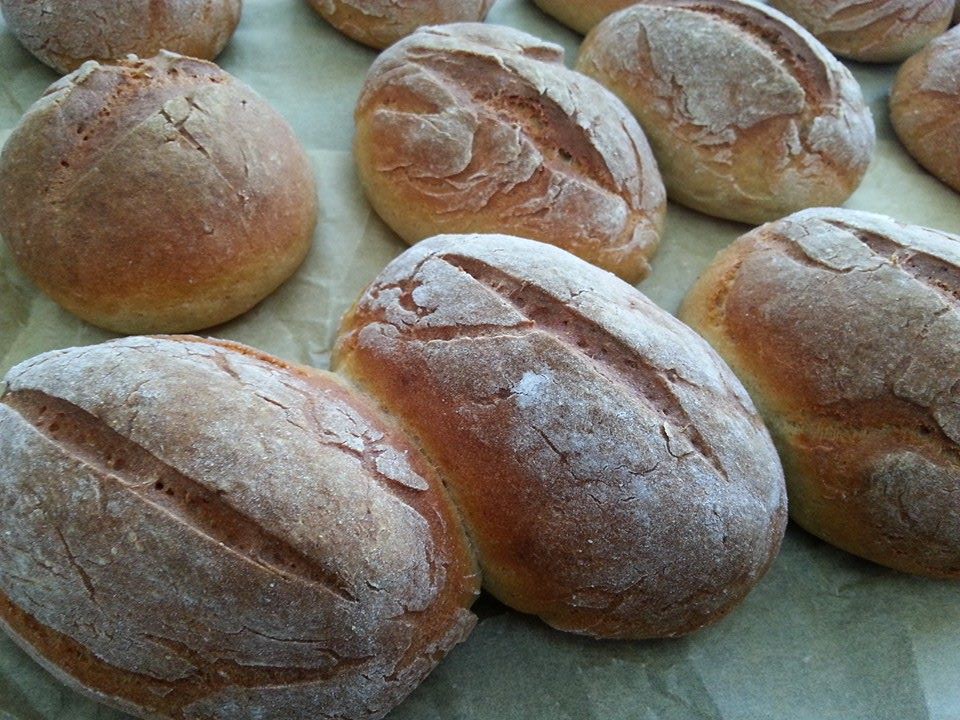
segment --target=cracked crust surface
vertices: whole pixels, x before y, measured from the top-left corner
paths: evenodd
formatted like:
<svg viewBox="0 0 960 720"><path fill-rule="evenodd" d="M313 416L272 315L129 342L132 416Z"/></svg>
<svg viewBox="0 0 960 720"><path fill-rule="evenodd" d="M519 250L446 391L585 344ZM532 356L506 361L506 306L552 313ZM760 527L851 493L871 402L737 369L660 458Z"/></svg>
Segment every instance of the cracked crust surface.
<svg viewBox="0 0 960 720"><path fill-rule="evenodd" d="M382 53L370 70L356 110L357 133L354 146L359 173L371 203L383 219L410 244L440 232L507 232L555 244L634 283L649 273L649 259L657 248L665 210L664 188L645 137L633 117L617 98L592 80L564 67L562 48L507 27L464 23L422 29Z"/></svg>
<svg viewBox="0 0 960 720"><path fill-rule="evenodd" d="M441 483L420 452L364 399L331 374L289 366L243 346L183 337L127 339L40 355L10 370L0 405L0 511L4 519L4 541L0 546L0 622L38 661L74 687L141 717L280 720L295 717L378 718L403 699L475 623L469 608L479 581L466 539Z"/></svg>
<svg viewBox="0 0 960 720"><path fill-rule="evenodd" d="M746 234L720 254L687 296L680 315L712 343L749 388L777 443L786 469L792 517L806 529L850 552L900 570L939 577L960 578L960 248L960 238L871 214L835 209L817 209L799 213Z"/></svg>
<svg viewBox="0 0 960 720"><path fill-rule="evenodd" d="M953 14L954 0L769 0L770 4L793 18L807 29L836 54L859 61L874 62L897 62L905 59L947 29Z"/></svg>
<svg viewBox="0 0 960 720"><path fill-rule="evenodd" d="M0 7L7 25L21 43L40 60L61 73L70 72L89 60L108 62L122 61L129 53L148 58L164 49L192 57L212 60L220 53L232 36L241 16L242 0L112 0L106 3L95 0L0 0Z"/></svg>
<svg viewBox="0 0 960 720"><path fill-rule="evenodd" d="M960 26L934 40L902 66L893 85L890 99L891 119L898 136L911 155L926 169L956 191L960 193Z"/></svg>
<svg viewBox="0 0 960 720"><path fill-rule="evenodd" d="M856 80L813 36L783 14L755 3L732 0L645 0L606 18L584 40L576 68L600 81L624 100L648 135L671 198L713 216L753 223L764 222L808 206L841 204L858 186L874 152L875 127Z"/></svg>
<svg viewBox="0 0 960 720"><path fill-rule="evenodd" d="M441 470L479 555L485 587L514 608L539 615L554 627L598 637L632 638L679 635L708 624L735 606L757 582L778 550L786 519L784 480L771 440L740 384L706 343L627 284L557 248L508 236L439 236L418 244L387 267L343 320L334 365L400 419Z"/></svg>
<svg viewBox="0 0 960 720"><path fill-rule="evenodd" d="M223 322L251 308L297 269L311 245L317 210L316 190L309 161L290 127L262 98L213 64L164 52L149 60L129 60L110 67L91 62L52 85L21 119L0 154L0 230L20 268L44 291L65 308L98 326L125 333L194 330Z"/></svg>
<svg viewBox="0 0 960 720"><path fill-rule="evenodd" d="M495 0L309 0L310 5L326 20L341 32L355 40L377 49L385 48L423 26L476 21L483 21Z"/></svg>

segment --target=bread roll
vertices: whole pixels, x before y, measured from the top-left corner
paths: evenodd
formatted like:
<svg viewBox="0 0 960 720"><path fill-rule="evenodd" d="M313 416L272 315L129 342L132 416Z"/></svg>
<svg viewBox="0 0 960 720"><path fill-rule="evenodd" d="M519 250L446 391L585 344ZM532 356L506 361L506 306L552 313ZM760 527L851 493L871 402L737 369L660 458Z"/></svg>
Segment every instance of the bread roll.
<svg viewBox="0 0 960 720"><path fill-rule="evenodd" d="M463 534L441 484L415 447L369 404L330 374L293 367L243 346L185 338L134 338L44 354L11 369L0 405L0 504L5 542L0 543L0 624L42 665L76 689L139 717L197 720L288 720L292 718L379 718L404 697L475 622L467 609L477 591L477 575Z"/></svg>
<svg viewBox="0 0 960 720"><path fill-rule="evenodd" d="M848 551L899 570L944 578L960 578L960 314L960 237L902 224L881 216L844 210L818 209L800 213L750 232L720 254L687 296L680 316L701 332L727 360L751 392L777 442L786 471L792 517L807 530Z"/></svg>
<svg viewBox="0 0 960 720"><path fill-rule="evenodd" d="M585 39L576 67L615 91L634 112L649 137L671 199L710 215L750 223L762 222L811 205L842 203L858 186L874 152L875 136L872 119L854 77L814 38L786 16L757 4L732 0L645 0L605 19Z"/></svg>
<svg viewBox="0 0 960 720"><path fill-rule="evenodd" d="M308 0L313 9L338 30L353 39L374 48L381 49L412 33L421 26L470 21L483 21L495 0Z"/></svg>
<svg viewBox="0 0 960 720"><path fill-rule="evenodd" d="M155 58L106 66L91 62L52 85L21 119L0 154L0 230L21 270L58 303L91 323L120 333L189 331L223 322L249 309L292 274L309 250L316 218L316 192L310 163L288 124L260 96L212 64L163 52Z"/></svg>
<svg viewBox="0 0 960 720"><path fill-rule="evenodd" d="M649 273L649 259L657 247L666 208L662 182L642 131L617 98L593 81L565 68L562 48L508 27L474 24L424 28L385 51L372 66L357 106L355 153L362 182L377 213L409 244L441 232L508 232L557 245L634 283Z"/></svg>
<svg viewBox="0 0 960 720"><path fill-rule="evenodd" d="M936 39L902 66L893 85L890 102L892 122L898 136L911 155L930 172L956 191L960 192L960 73L960 26Z"/></svg>
<svg viewBox="0 0 960 720"><path fill-rule="evenodd" d="M782 472L771 440L740 383L704 341L627 284L557 248L514 237L469 235L433 237L402 254L374 281L343 321L333 365L375 398L415 436L442 473L479 556L485 587L510 607L538 615L555 627L596 637L634 638L682 635L716 620L736 605L759 580L779 548L787 516Z"/></svg>
<svg viewBox="0 0 960 720"><path fill-rule="evenodd" d="M855 60L869 62L896 62L907 58L948 27L953 14L954 0L854 0L769 0L770 4L792 17L809 30L835 54Z"/></svg>
<svg viewBox="0 0 960 720"><path fill-rule="evenodd" d="M233 35L240 18L242 0L41 0L0 0L0 8L7 25L24 47L40 60L62 74L72 71L88 60L111 62L123 60L129 53L149 58L163 49L198 58L213 59L218 55Z"/></svg>
<svg viewBox="0 0 960 720"><path fill-rule="evenodd" d="M606 16L633 4L637 0L534 0L535 4L542 10L564 24L582 34L586 34Z"/></svg>

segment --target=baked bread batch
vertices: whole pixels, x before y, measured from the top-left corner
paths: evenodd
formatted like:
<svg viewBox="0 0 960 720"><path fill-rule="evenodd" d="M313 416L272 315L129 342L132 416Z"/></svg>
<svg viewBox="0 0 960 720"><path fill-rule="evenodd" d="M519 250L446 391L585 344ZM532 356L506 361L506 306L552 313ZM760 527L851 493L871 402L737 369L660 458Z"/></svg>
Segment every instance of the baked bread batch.
<svg viewBox="0 0 960 720"><path fill-rule="evenodd" d="M438 233L505 232L555 244L634 283L649 273L649 260L658 246L666 205L663 183L643 132L620 101L598 83L564 67L562 48L508 27L468 23L419 30L382 53L372 65L357 104L355 150L358 170L371 204L388 225L410 244Z"/></svg>
<svg viewBox="0 0 960 720"><path fill-rule="evenodd" d="M332 372L296 365L229 340L181 335L136 336L41 354L15 365L0 386L0 626L35 660L72 688L138 717L195 720L379 719L405 699L477 622L471 608L481 588L508 606L561 630L599 639L671 638L714 624L739 605L775 562L790 514L801 527L846 551L905 573L960 579L960 237L839 206L857 189L875 153L874 119L854 76L830 52L877 63L904 59L888 107L906 151L960 193L960 28L945 33L954 2L847 1L729 0L530 0L585 36L574 71L565 66L562 47L516 29L482 22L494 0L309 0L309 5L346 36L377 49L355 105L354 168L371 206L409 248L387 265L346 313L330 350ZM0 231L19 270L48 296L84 321L121 334L193 332L247 312L297 271L325 220L310 160L289 124L260 95L211 62L238 26L241 1L0 2L7 25L29 51L65 75L25 111L0 152ZM702 213L753 225L702 273L675 319L630 285L647 276L667 222L667 197Z"/></svg>
<svg viewBox="0 0 960 720"><path fill-rule="evenodd" d="M293 273L309 251L317 214L316 189L309 160L289 125L260 96L212 63L164 52L154 58L125 60L111 66L91 61L54 84L22 117L0 153L0 230L21 270L63 307L91 323L121 333L194 331L229 320L252 307Z"/></svg>
<svg viewBox="0 0 960 720"><path fill-rule="evenodd" d="M813 37L784 15L758 4L736 0L643 0L605 19L585 37L576 68L600 81L624 100L647 133L671 199L707 214L748 223L763 222L809 206L840 204L858 187L872 156L875 143L874 124L855 78Z"/></svg>
<svg viewBox="0 0 960 720"><path fill-rule="evenodd" d="M242 0L61 0L0 0L0 10L8 27L25 47L41 61L63 74L76 69L86 61L117 62L132 54L147 58L165 50L201 59L215 59L232 37L241 16Z"/></svg>

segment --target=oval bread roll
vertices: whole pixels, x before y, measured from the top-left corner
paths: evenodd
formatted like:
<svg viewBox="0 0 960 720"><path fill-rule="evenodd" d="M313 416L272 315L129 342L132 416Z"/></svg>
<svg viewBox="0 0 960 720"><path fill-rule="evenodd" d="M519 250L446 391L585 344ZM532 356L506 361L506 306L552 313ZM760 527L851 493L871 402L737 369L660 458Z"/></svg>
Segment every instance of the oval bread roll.
<svg viewBox="0 0 960 720"><path fill-rule="evenodd" d="M671 199L707 214L748 223L763 222L809 206L842 203L859 184L874 152L875 136L873 121L854 77L816 39L784 15L758 4L731 0L645 0L605 19L585 38L576 68L595 78L619 95L635 114L649 137Z"/></svg>
<svg viewBox="0 0 960 720"><path fill-rule="evenodd" d="M308 0L313 9L338 30L353 39L374 48L381 49L412 33L421 26L484 20L495 0Z"/></svg>
<svg viewBox="0 0 960 720"><path fill-rule="evenodd" d="M891 119L898 136L911 155L925 168L956 191L960 192L960 27L956 27L933 41L901 67L893 86L890 99Z"/></svg>
<svg viewBox="0 0 960 720"><path fill-rule="evenodd" d="M532 0L542 10L564 24L582 34L586 34L598 23L607 16L631 5L637 0Z"/></svg>
<svg viewBox="0 0 960 720"><path fill-rule="evenodd" d="M786 470L792 517L806 529L847 551L900 570L938 577L960 579L960 238L870 214L832 209L804 211L746 234L719 255L687 296L680 316L701 332L727 360L751 392L777 442Z"/></svg>
<svg viewBox="0 0 960 720"><path fill-rule="evenodd" d="M415 447L369 404L332 375L291 366L242 346L190 338L132 338L44 354L11 369L0 405L0 507L5 537L0 549L0 624L41 664L76 689L139 717L187 720L283 720L318 717L379 718L405 697L475 622L468 608L477 592L477 574L463 534L441 484Z"/></svg>
<svg viewBox="0 0 960 720"><path fill-rule="evenodd" d="M218 55L233 35L241 15L242 0L85 0L0 0L0 9L8 27L25 47L41 61L62 73L68 73L90 59L109 63L123 60L130 54L149 57L166 50L197 58L212 59Z"/></svg>
<svg viewBox="0 0 960 720"><path fill-rule="evenodd" d="M22 271L59 304L93 324L121 333L189 331L224 322L249 309L290 276L303 260L311 244L317 211L316 190L308 158L287 122L258 95L213 64L168 53L146 60L128 60L112 67L91 62L51 86L23 117L0 153L0 230Z"/></svg>
<svg viewBox="0 0 960 720"><path fill-rule="evenodd" d="M949 27L953 12L955 0L793 0L769 0L770 4L789 15L811 32L832 51L840 56L867 62L894 62L904 60Z"/></svg>
<svg viewBox="0 0 960 720"><path fill-rule="evenodd" d="M634 283L649 273L649 259L657 247L665 210L665 192L643 132L620 101L596 82L564 67L562 48L507 27L466 23L421 29L381 54L370 70L356 110L357 131L354 148L360 176L371 203L388 225L410 244L441 232L507 232L557 245Z"/></svg>
<svg viewBox="0 0 960 720"><path fill-rule="evenodd" d="M596 637L629 638L671 636L690 632L718 619L740 602L764 573L779 548L787 516L782 471L767 432L737 379L702 339L625 283L559 249L519 238L495 235L434 237L399 256L371 285L344 319L333 365L381 403L420 443L442 473L479 556L485 587L510 607L538 615L554 627Z"/></svg>

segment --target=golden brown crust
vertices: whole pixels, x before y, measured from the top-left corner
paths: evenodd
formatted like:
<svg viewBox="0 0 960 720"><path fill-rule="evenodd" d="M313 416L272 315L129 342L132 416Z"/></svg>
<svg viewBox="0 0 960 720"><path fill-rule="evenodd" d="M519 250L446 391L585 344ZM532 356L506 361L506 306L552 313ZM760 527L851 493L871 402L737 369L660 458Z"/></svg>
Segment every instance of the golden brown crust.
<svg viewBox="0 0 960 720"><path fill-rule="evenodd" d="M474 624L468 608L477 591L478 575L458 520L441 485L416 448L366 401L330 374L295 368L238 345L175 337L130 339L45 354L11 369L0 405L0 498L6 538L0 550L0 619L13 636L48 668L88 694L143 717L216 719L312 717L378 718L403 699Z"/></svg>
<svg viewBox="0 0 960 720"><path fill-rule="evenodd" d="M582 34L587 34L593 27L610 14L623 9L633 4L636 0L534 0L535 4L542 10L564 24Z"/></svg>
<svg viewBox="0 0 960 720"><path fill-rule="evenodd" d="M890 98L891 119L898 136L912 156L931 173L960 193L960 28L955 28L930 43L902 66L894 82Z"/></svg>
<svg viewBox="0 0 960 720"><path fill-rule="evenodd" d="M289 126L262 98L211 63L164 53L149 60L131 60L112 67L90 63L51 86L13 131L0 156L0 230L21 269L57 302L89 322L124 333L192 330L223 322L249 309L293 273L308 252L316 219L316 192L310 163Z"/></svg>
<svg viewBox="0 0 960 720"><path fill-rule="evenodd" d="M645 137L626 107L600 85L564 67L562 48L507 27L464 23L422 29L385 51L372 66L356 109L357 133L354 146L359 173L370 201L383 219L410 244L441 232L508 232L560 246L634 283L649 273L649 259L657 248L665 210L663 185Z"/></svg>
<svg viewBox="0 0 960 720"><path fill-rule="evenodd" d="M355 40L377 49L385 48L423 26L462 22L483 21L495 0L308 0L313 9L342 33Z"/></svg>
<svg viewBox="0 0 960 720"><path fill-rule="evenodd" d="M622 281L556 248L508 236L442 236L422 242L393 262L371 285L345 319L335 353L334 365L372 395L416 437L441 471L479 555L486 588L512 607L538 615L555 627L594 636L628 638L679 635L715 621L739 602L763 574L779 547L786 517L782 474L770 438L734 376L702 340Z"/></svg>
<svg viewBox="0 0 960 720"><path fill-rule="evenodd" d="M164 50L211 61L219 54L233 35L241 15L242 0L112 0L107 8L95 0L0 0L0 7L7 25L25 47L39 59L61 73L69 73L90 59L108 63L122 60L130 54L148 58Z"/></svg>
<svg viewBox="0 0 960 720"><path fill-rule="evenodd" d="M905 59L948 28L953 12L954 0L819 0L769 0L770 4L793 18L805 27L832 51L841 56L864 62L897 62Z"/></svg>
<svg viewBox="0 0 960 720"><path fill-rule="evenodd" d="M854 77L815 38L783 14L759 4L734 0L645 0L606 18L584 39L576 69L595 78L619 95L635 114L651 142L671 199L715 216L752 223L766 221L811 205L842 203L859 184L871 158L875 142L874 124Z"/></svg>
<svg viewBox="0 0 960 720"><path fill-rule="evenodd" d="M792 517L805 528L846 550L900 570L939 577L960 577L960 313L960 238L895 222L882 216L836 209L817 209L800 213L750 232L721 253L686 298L680 316L701 332L730 364L751 391L779 447L787 476Z"/></svg>

